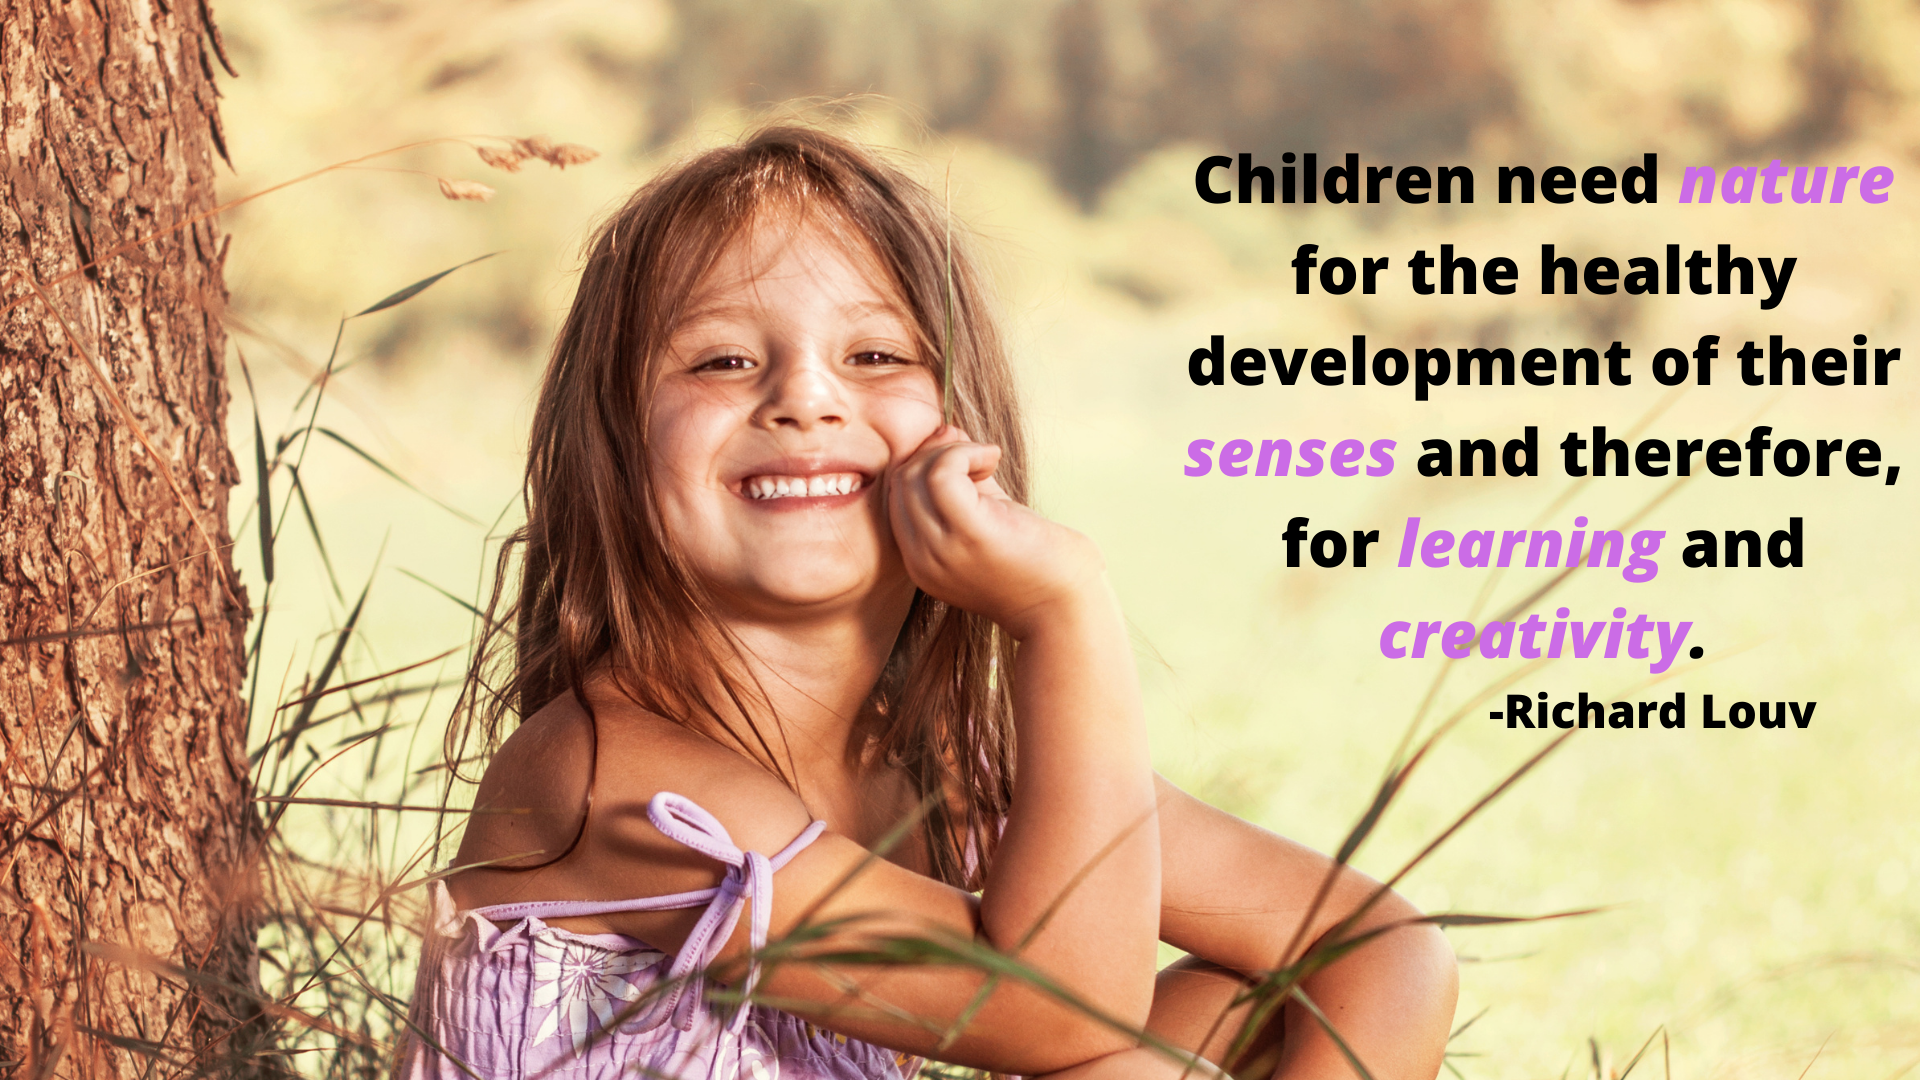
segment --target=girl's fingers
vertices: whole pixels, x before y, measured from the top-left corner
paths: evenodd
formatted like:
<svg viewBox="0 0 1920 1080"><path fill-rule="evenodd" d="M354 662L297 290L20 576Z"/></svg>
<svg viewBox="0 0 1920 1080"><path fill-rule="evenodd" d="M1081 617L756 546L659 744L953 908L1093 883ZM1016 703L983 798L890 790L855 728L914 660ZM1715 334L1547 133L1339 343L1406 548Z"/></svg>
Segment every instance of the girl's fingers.
<svg viewBox="0 0 1920 1080"><path fill-rule="evenodd" d="M972 442L957 427L938 430L887 476L887 505L898 547L916 584L938 598L965 606L983 602L992 608L995 583L1008 568L1008 558L1021 563L1013 521L1001 511L1012 504L993 477L1003 456L999 446Z"/></svg>
<svg viewBox="0 0 1920 1080"><path fill-rule="evenodd" d="M937 517L929 486L929 473L939 458L938 450L924 455L919 455L895 471L892 480L893 489L890 493L894 504L903 513L923 521Z"/></svg>
<svg viewBox="0 0 1920 1080"><path fill-rule="evenodd" d="M977 506L980 496L979 482L990 479L1002 455L997 445L965 443L943 449L929 467L925 484L942 510L948 514L962 513Z"/></svg>
<svg viewBox="0 0 1920 1080"><path fill-rule="evenodd" d="M943 528L950 526L955 515L964 515L978 500L980 493L1004 496L991 478L1002 455L997 446L969 442L962 430L950 426L938 430L889 476L890 505L906 512L926 515Z"/></svg>
<svg viewBox="0 0 1920 1080"><path fill-rule="evenodd" d="M916 449L890 468L884 476L890 501L911 490L917 476L924 472L938 452L940 446L965 440L965 433L950 425L934 430Z"/></svg>
<svg viewBox="0 0 1920 1080"><path fill-rule="evenodd" d="M970 441L964 430L952 425L945 425L933 432L893 470L898 475L911 476L929 467L939 456L943 447Z"/></svg>
<svg viewBox="0 0 1920 1080"><path fill-rule="evenodd" d="M976 482L979 490L982 494L991 498L1011 502L1011 498L999 484L997 478L993 476L989 476Z"/></svg>
<svg viewBox="0 0 1920 1080"><path fill-rule="evenodd" d="M901 493L902 508L908 515L919 519L914 522L924 541L952 542L968 536L977 541L984 539L985 522L982 516L982 499L992 497L982 490L983 484L975 476L989 477L1000 455L998 448L968 443L960 443L942 448L925 463L924 467L909 475Z"/></svg>

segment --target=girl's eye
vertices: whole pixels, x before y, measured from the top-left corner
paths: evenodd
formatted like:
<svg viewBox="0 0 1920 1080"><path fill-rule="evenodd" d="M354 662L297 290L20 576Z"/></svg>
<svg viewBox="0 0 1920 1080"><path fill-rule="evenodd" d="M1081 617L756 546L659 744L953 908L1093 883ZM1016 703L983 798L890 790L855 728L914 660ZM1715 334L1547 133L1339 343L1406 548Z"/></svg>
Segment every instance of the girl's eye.
<svg viewBox="0 0 1920 1080"><path fill-rule="evenodd" d="M696 365L694 371L739 371L748 370L755 366L754 361L746 357L738 355L725 355L711 358Z"/></svg>
<svg viewBox="0 0 1920 1080"><path fill-rule="evenodd" d="M854 353L849 358L849 363L860 366L874 366L912 364L911 360L886 352L873 350Z"/></svg>

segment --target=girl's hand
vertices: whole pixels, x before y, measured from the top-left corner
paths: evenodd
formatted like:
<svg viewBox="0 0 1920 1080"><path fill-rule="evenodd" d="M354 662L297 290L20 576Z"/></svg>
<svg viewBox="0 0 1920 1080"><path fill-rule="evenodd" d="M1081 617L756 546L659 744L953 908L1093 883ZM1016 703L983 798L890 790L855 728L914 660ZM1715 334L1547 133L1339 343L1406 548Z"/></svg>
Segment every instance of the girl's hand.
<svg viewBox="0 0 1920 1080"><path fill-rule="evenodd" d="M1078 606L1102 594L1104 563L1096 546L1083 535L1048 520L1007 496L992 475L1002 454L997 446L972 442L962 430L947 425L930 436L912 455L889 471L884 492L893 532L910 579L931 596L993 620L1017 639L1024 640L1050 611Z"/></svg>

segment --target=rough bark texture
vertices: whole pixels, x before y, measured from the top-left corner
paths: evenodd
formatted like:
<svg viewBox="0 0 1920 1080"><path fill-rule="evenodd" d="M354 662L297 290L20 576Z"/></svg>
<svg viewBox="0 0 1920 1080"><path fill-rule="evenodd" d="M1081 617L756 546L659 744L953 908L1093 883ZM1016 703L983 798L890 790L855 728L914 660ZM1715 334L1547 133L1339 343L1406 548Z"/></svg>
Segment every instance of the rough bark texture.
<svg viewBox="0 0 1920 1080"><path fill-rule="evenodd" d="M224 62L203 0L0 0L0 74L5 171L0 177L0 638L0 932L0 1073L26 1077L172 1075L229 1069L223 1058L251 1033L245 1000L181 969L243 986L255 982L250 864L254 837L240 696L246 612L226 546L228 490L239 478L225 439L222 240L211 221L166 234L166 228L212 207L214 154L223 154L211 64ZM118 947L157 957L173 968L130 966ZM115 255L116 247L156 232L162 237Z"/></svg>

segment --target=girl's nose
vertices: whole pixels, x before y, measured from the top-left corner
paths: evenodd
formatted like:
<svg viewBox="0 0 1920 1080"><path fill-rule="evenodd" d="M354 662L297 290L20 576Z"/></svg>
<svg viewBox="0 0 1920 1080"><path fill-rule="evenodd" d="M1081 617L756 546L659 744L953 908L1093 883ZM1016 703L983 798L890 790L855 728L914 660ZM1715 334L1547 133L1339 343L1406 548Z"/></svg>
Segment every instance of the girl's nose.
<svg viewBox="0 0 1920 1080"><path fill-rule="evenodd" d="M756 415L756 422L773 429L785 427L806 431L817 425L840 425L846 422L847 407L838 382L817 364L812 362L791 362L779 365L765 400Z"/></svg>

